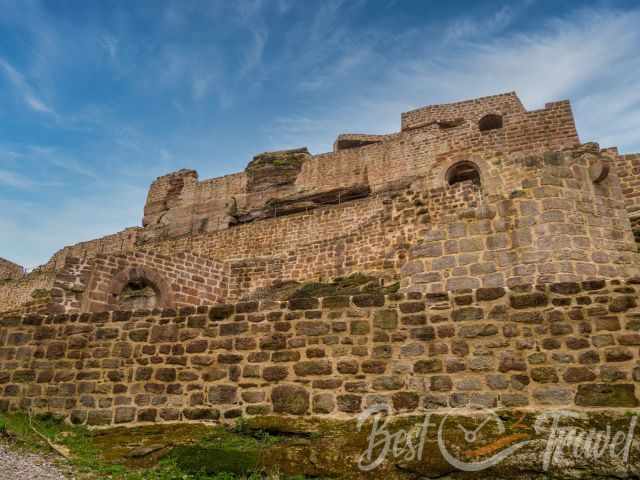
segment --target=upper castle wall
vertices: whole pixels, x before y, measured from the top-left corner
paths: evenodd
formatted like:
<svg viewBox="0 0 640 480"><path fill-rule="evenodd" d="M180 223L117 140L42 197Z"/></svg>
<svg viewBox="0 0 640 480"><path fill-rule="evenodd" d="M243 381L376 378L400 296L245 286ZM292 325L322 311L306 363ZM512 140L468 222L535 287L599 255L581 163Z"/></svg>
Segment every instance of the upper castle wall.
<svg viewBox="0 0 640 480"><path fill-rule="evenodd" d="M258 192L251 190L248 181L251 165L245 172L200 182L194 170L183 170L158 178L150 188L143 221L145 239L171 238L225 229L235 223L234 212L248 213L250 219L264 217L264 211L273 201L305 203L312 196L341 189L347 192L360 187L373 193L395 187L398 183L421 177L431 177L429 188L440 187L441 166L457 159L493 158L500 155L522 152L537 152L574 146L579 142L569 102L550 103L542 110L526 112L515 94L511 93L471 101L430 107L403 114L401 133L383 136L341 135L336 142L334 152L305 157L293 182L290 178ZM501 114L502 128L482 132L478 122L486 114ZM499 188L503 194L519 183L519 177L510 182L507 177ZM288 152L275 152L282 155L280 165L286 165Z"/></svg>
<svg viewBox="0 0 640 480"><path fill-rule="evenodd" d="M620 182L613 170L603 177L602 170L608 159L594 143L541 154L513 154L477 162L481 172L479 185L469 180L448 185L442 177L437 188L429 188L430 177L421 178L399 190L372 193L368 198L290 215L258 221L219 231L148 243L143 247L159 256L157 271L169 282L173 290L190 292L179 304L196 306L217 301L235 301L280 282L325 280L358 272L374 274L388 281L400 281L404 291L435 292L484 287L514 287L525 284L588 280L598 278L627 278L638 274L639 261L625 208ZM111 282L126 263L137 262L148 254L139 251L126 257L101 256L95 264L100 271L100 282L89 288L89 295L97 294L107 310ZM212 296L189 279L196 274L207 286L212 277L206 266L212 260L222 282L216 284L216 295ZM520 185L505 196L498 187L517 180ZM186 253L198 256L185 265L175 263Z"/></svg>
<svg viewBox="0 0 640 480"><path fill-rule="evenodd" d="M197 171L183 170L160 177L151 185L144 210L143 228L133 227L103 238L66 247L54 255L45 268L61 269L66 258L93 256L98 253L115 254L133 251L139 243L205 234L228 229L234 222L233 211L265 208L271 198L299 198L303 206L307 197L341 189L347 192L355 187L364 187L374 193L405 186L417 178L428 178L428 188L441 188L447 169L458 160L471 160L483 165L486 185L494 193L506 194L520 186L523 173L500 161L503 156L520 152L534 153L573 146L579 143L569 101L549 103L544 109L527 113L513 93L466 102L430 107L403 114L403 132L385 136L341 135L336 143L336 151L308 157L302 164L293 184L287 188L248 192L247 172L199 181ZM503 128L482 132L476 123L483 112L503 113ZM338 149L339 140L358 138L363 146ZM409 122L411 118L427 118L427 114L440 119L432 122ZM468 115L461 124L454 121L462 114ZM322 203L322 199L318 202L307 202L312 209ZM275 216L283 214L276 209Z"/></svg>

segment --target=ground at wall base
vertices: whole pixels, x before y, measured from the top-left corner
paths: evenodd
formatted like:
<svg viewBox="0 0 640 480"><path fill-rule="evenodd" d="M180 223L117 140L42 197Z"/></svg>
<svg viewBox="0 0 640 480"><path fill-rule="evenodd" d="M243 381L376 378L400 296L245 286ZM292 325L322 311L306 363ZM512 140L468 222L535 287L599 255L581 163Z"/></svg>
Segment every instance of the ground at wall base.
<svg viewBox="0 0 640 480"><path fill-rule="evenodd" d="M248 480L361 479L382 479L409 480L421 478L471 479L494 478L498 480L519 479L535 480L637 478L640 471L640 440L635 433L627 465L606 454L597 460L574 457L569 453L547 470L542 466L547 437L534 433L533 426L538 412L506 410L498 412L506 428L504 432L490 425L481 429L473 449L465 446L465 438L458 425L473 430L482 421L475 416L433 417L433 425L445 420L448 425L443 436L447 445L465 447L467 452L459 457L467 461L480 461L525 438L535 441L489 469L478 472L462 472L444 460L437 442L436 429L428 430L420 460L407 460L407 450L402 450L402 442L398 443L400 454L394 457L393 449L389 450L384 462L374 470L364 472L357 467L358 460L368 447L372 428L370 421L359 430L355 421L339 421L314 418L294 419L290 417L269 416L238 420L234 426L191 423L140 426L132 428L121 427L92 431L67 425L50 416L32 418L31 424L51 441L68 448L76 478L89 480L110 478L124 480ZM605 432L609 425L612 433L627 430L634 412L619 413L592 411L583 414L583 418L566 422L562 425ZM15 443L26 442L32 445L38 440L28 426L30 421L25 414L0 415L0 423L5 424L3 435L13 437ZM396 419L389 423L388 432L413 431L423 425L423 417L409 416ZM374 451L373 460L381 452L378 447Z"/></svg>

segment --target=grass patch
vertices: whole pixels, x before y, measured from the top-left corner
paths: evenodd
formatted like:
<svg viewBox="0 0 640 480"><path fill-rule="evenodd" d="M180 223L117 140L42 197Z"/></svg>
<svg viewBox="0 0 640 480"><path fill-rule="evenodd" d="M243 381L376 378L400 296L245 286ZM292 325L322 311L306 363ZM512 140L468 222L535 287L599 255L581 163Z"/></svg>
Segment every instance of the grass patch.
<svg viewBox="0 0 640 480"><path fill-rule="evenodd" d="M363 293L378 294L388 294L397 292L399 288L399 283L395 283L388 286L382 286L379 278L360 273L356 273L349 276L337 278L333 281L329 283L309 283L302 286L293 293L290 298L311 297L318 298L336 296L350 296Z"/></svg>
<svg viewBox="0 0 640 480"><path fill-rule="evenodd" d="M285 301L296 298L307 297L318 298L338 296L351 296L361 294L373 294L386 295L398 292L401 285L397 282L384 286L380 278L362 273L357 273L344 277L340 277L330 282L316 282L302 283L294 281L277 282L268 287L261 288L242 298L242 301L259 300L268 300Z"/></svg>
<svg viewBox="0 0 640 480"><path fill-rule="evenodd" d="M234 429L196 425L158 425L128 429L116 428L110 430L90 431L84 427L68 425L54 415L39 415L31 418L23 413L0 413L0 435L11 442L16 448L38 453L50 452L52 448L31 427L52 442L67 449L70 453L69 461L80 480L265 480L304 480L304 477L285 477L276 472L265 472L259 466L260 455L265 448L282 440L278 437L259 430L249 430L241 420ZM132 464L127 454L135 445L142 446L158 442L158 438L169 442L162 458L154 458L152 464L141 467Z"/></svg>
<svg viewBox="0 0 640 480"><path fill-rule="evenodd" d="M49 289L45 289L39 288L40 289L36 289L31 293L31 297L35 299L41 298L45 298L50 296L50 291Z"/></svg>

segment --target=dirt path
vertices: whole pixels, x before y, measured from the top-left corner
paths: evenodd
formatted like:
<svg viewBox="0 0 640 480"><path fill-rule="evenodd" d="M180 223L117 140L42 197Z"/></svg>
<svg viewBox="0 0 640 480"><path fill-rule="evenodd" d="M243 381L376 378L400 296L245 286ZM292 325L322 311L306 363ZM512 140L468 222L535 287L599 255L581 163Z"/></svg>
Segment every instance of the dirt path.
<svg viewBox="0 0 640 480"><path fill-rule="evenodd" d="M0 445L0 480L67 480L75 478L57 466L49 459L45 456L38 454L27 452L17 450L3 441Z"/></svg>

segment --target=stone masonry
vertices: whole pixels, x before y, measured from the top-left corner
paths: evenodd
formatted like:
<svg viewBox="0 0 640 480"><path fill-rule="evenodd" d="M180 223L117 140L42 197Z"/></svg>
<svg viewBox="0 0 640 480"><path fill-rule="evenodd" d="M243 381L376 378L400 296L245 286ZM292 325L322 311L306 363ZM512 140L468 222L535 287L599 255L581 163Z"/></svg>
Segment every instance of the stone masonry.
<svg viewBox="0 0 640 480"><path fill-rule="evenodd" d="M189 420L228 420L244 415L282 414L348 417L375 403L386 402L398 413L416 412L470 407L602 408L626 410L638 407L640 395L640 280L570 282L514 288L482 288L451 293L362 294L350 297L298 298L285 302L248 302L224 305L84 314L4 316L0 321L0 408L5 409L28 409L61 413L74 422L93 426L142 422Z"/></svg>
<svg viewBox="0 0 640 480"><path fill-rule="evenodd" d="M23 277L25 273L25 269L21 266L7 260L0 258L0 281L2 280L19 279Z"/></svg>

